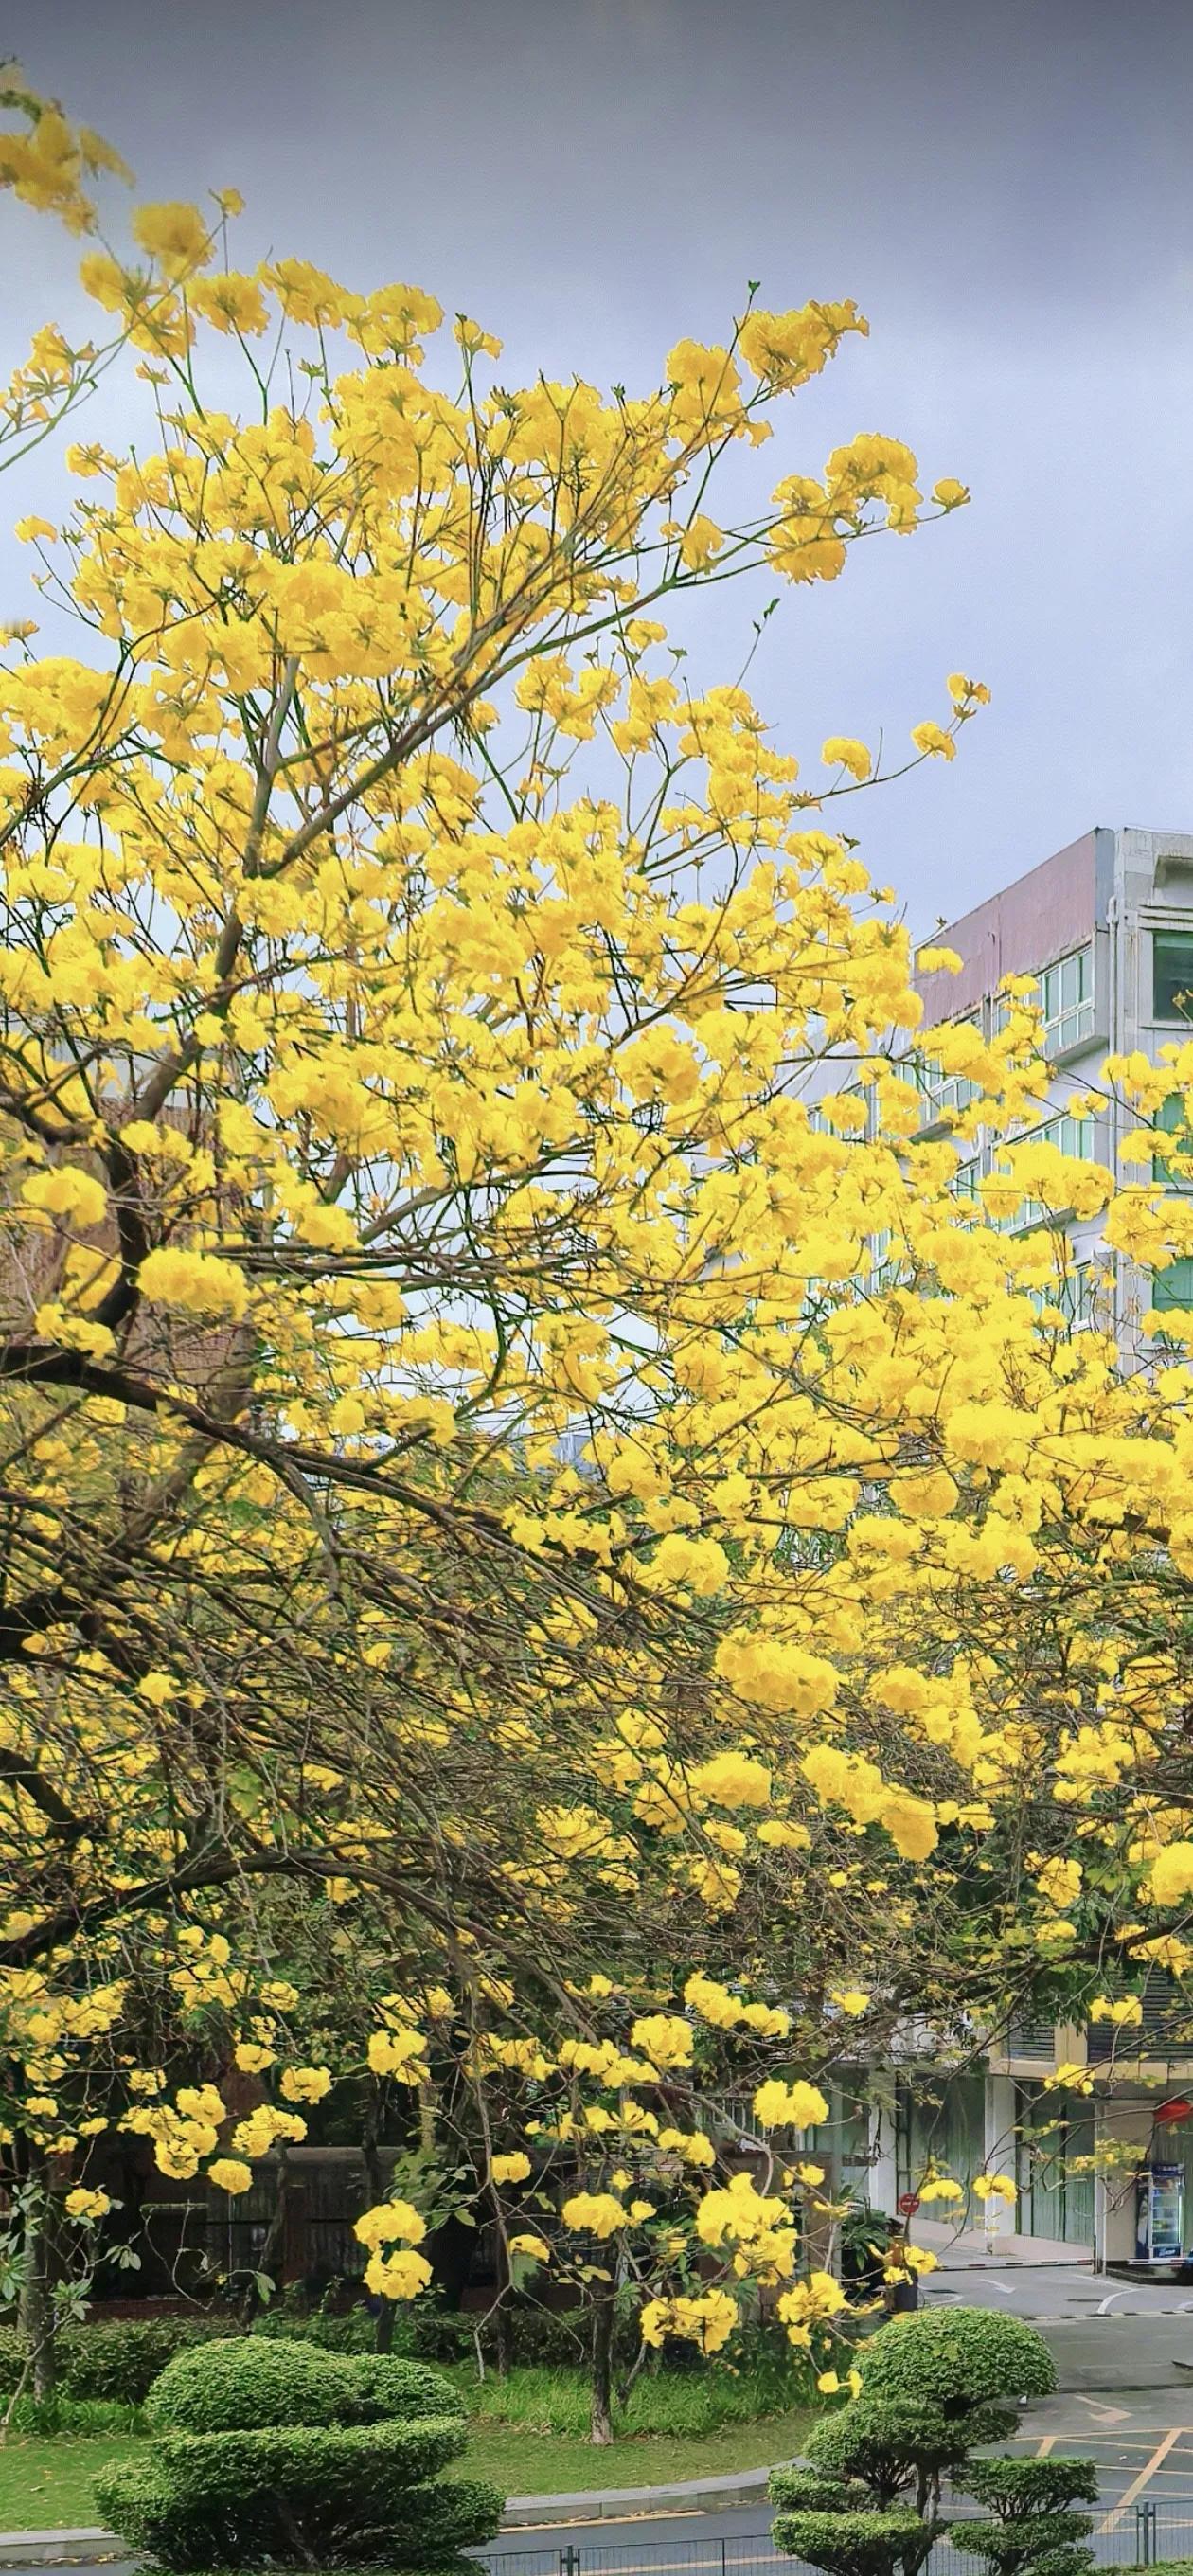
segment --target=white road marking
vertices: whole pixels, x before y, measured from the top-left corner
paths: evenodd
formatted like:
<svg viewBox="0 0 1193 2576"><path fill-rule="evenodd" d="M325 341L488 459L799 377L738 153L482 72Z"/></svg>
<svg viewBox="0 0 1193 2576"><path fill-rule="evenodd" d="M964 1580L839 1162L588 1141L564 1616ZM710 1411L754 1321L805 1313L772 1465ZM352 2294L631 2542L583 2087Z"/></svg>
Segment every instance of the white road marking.
<svg viewBox="0 0 1193 2576"><path fill-rule="evenodd" d="M989 2285L992 2289L996 2289L1003 2295L1009 2298L1013 2298L1014 2294L1013 2288L1007 2286L997 2280L991 2279Z"/></svg>
<svg viewBox="0 0 1193 2576"><path fill-rule="evenodd" d="M1130 2411L1122 2408L1109 2407L1102 2403L1085 2396L1078 2396L1076 2401L1091 2411L1105 2422L1120 2422L1128 2420Z"/></svg>
<svg viewBox="0 0 1193 2576"><path fill-rule="evenodd" d="M1109 2312L1117 2298L1122 2295L1120 2291L1111 2294L1099 2303L1095 2312L1099 2315L1104 2315Z"/></svg>

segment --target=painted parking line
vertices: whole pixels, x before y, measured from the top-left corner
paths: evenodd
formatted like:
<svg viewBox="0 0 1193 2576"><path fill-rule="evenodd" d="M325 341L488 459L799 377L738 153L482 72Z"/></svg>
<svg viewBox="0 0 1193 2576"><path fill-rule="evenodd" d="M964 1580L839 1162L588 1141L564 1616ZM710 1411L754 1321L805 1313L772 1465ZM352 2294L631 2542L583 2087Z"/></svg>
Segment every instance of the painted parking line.
<svg viewBox="0 0 1193 2576"><path fill-rule="evenodd" d="M1048 2434L1041 2438L1035 2454L1036 2459L1044 2459L1050 2454L1054 2447L1057 2438L1055 2434Z"/></svg>
<svg viewBox="0 0 1193 2576"><path fill-rule="evenodd" d="M1098 2534L1105 2534L1115 2529L1125 2513L1148 2484L1153 2475L1181 2438L1181 2434L1191 2428L1177 2426L1169 2430L1160 2441L1136 2477L1126 2489L1116 2505L1097 2526Z"/></svg>

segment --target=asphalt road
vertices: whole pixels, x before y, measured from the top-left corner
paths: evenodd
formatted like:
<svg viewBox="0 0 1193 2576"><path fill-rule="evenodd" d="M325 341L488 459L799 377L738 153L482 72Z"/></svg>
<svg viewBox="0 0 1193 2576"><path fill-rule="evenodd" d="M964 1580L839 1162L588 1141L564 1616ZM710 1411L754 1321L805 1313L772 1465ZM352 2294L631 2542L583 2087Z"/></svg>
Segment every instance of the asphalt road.
<svg viewBox="0 0 1193 2576"><path fill-rule="evenodd" d="M1147 2391L1131 2397L1065 2395L1040 2402L1024 2412L1022 2433L1008 2448L1023 2458L1060 2453L1095 2460L1100 2474L1094 2545L1101 2563L1132 2568L1144 2545L1155 2558L1193 2555L1193 2383L1188 2391ZM692 2570L699 2576L749 2576L749 2569L779 2567L770 2538L770 2507L760 2503L720 2513L695 2513L587 2523L581 2521L500 2536L484 2555L499 2576L600 2576L667 2576L667 2570ZM1142 2543L1136 2507L1155 2506L1155 2526L1150 2542ZM956 2558L956 2576L978 2562ZM958 2513L976 2509L965 2499L957 2498Z"/></svg>

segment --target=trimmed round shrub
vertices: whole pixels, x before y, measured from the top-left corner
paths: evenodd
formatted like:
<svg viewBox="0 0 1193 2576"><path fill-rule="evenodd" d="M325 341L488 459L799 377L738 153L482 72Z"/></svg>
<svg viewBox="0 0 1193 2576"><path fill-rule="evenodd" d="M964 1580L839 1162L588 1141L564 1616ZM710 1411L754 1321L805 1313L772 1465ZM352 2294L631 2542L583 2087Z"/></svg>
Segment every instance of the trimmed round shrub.
<svg viewBox="0 0 1193 2576"><path fill-rule="evenodd" d="M864 2507L867 2501L864 2488L859 2483L805 2469L781 2467L771 2472L767 2493L774 2504L790 2512L836 2512Z"/></svg>
<svg viewBox="0 0 1193 2576"><path fill-rule="evenodd" d="M249 2337L212 2342L203 2348L177 2355L153 2386L146 2406L153 2430L204 2433L287 2424L328 2425L345 2420L352 2412L351 2383L352 2361L300 2341L272 2342Z"/></svg>
<svg viewBox="0 0 1193 2576"><path fill-rule="evenodd" d="M986 2504L1002 2508L1009 2519L1054 2512L1078 2501L1097 2502L1099 2492L1097 2467L1095 2462L1061 2455L1042 2459L984 2459L971 2463L964 2477L955 2482Z"/></svg>
<svg viewBox="0 0 1193 2576"><path fill-rule="evenodd" d="M897 2316L884 2325L857 2350L865 2401L878 2396L926 2401L951 2414L985 2400L1040 2396L1052 2393L1056 2385L1055 2365L1043 2339L1032 2327L1013 2317L974 2308L961 2307L934 2313Z"/></svg>
<svg viewBox="0 0 1193 2576"><path fill-rule="evenodd" d="M816 2425L806 2445L807 2458L820 2470L840 2481L856 2480L883 2498L896 2493L911 2471L921 2468L935 2473L959 2466L966 2456L969 2440L968 2426L949 2420L939 2409L907 2398L869 2399L865 2393L853 2404Z"/></svg>
<svg viewBox="0 0 1193 2576"><path fill-rule="evenodd" d="M1093 2553L1086 2544L1094 2526L1090 2515L1069 2509L1076 2501L1093 2502L1097 2496L1097 2473L1094 2463L1062 2456L1041 2461L1002 2459L973 2461L959 2483L993 2510L990 2518L958 2523L955 2534L959 2548L986 2559L995 2576L1059 2576L1081 2576L1093 2566Z"/></svg>
<svg viewBox="0 0 1193 2576"><path fill-rule="evenodd" d="M157 2437L149 2463L131 2462L103 2473L95 2485L100 2508L121 2537L171 2570L326 2567L465 2571L463 2552L494 2536L504 2502L497 2489L477 2482L439 2480L466 2449L467 2426L450 2387L427 2367L391 2356L346 2357L296 2342L250 2337L177 2356L151 2393L148 2412Z"/></svg>
<svg viewBox="0 0 1193 2576"><path fill-rule="evenodd" d="M894 2511L820 2512L779 2513L773 2522L772 2535L777 2548L835 2576L890 2576L925 2539L925 2527L917 2513L906 2508Z"/></svg>

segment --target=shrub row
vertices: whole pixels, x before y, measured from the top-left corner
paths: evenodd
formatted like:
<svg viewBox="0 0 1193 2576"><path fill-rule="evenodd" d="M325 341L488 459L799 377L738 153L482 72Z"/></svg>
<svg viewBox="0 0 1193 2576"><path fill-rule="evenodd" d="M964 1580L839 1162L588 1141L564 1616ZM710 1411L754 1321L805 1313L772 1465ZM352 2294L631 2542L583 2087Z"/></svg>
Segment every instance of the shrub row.
<svg viewBox="0 0 1193 2576"><path fill-rule="evenodd" d="M236 2332L234 2321L225 2316L168 2316L107 2320L63 2327L57 2339L58 2386L62 2396L73 2401L101 2401L139 2407L156 2378L178 2353ZM250 2329L254 2336L296 2338L332 2351L366 2353L374 2346L375 2325L367 2310L361 2307L344 2314L301 2317L289 2312L265 2312ZM20 2382L25 2359L23 2342L13 2327L0 2327L0 2402L10 2397Z"/></svg>
<svg viewBox="0 0 1193 2576"><path fill-rule="evenodd" d="M177 2354L211 2340L236 2334L235 2322L224 2313L116 2319L63 2327L58 2338L58 2389L64 2400L142 2406L155 2379ZM570 2369L585 2364L588 2326L581 2310L513 2309L508 2319L509 2357L520 2367ZM375 2346L375 2318L362 2303L342 2313L303 2314L286 2304L265 2311L252 2322L251 2335L273 2342L296 2339L339 2354L369 2354ZM476 2317L417 2302L395 2318L394 2352L419 2361L450 2363L474 2359ZM787 2344L773 2354L764 2331L750 2337L751 2378L774 2377L771 2401L778 2408L805 2393ZM0 2327L0 2405L12 2396L21 2378L25 2351L14 2327ZM619 2362L631 2359L637 2347L637 2320L628 2316L619 2327ZM692 2361L688 2349L672 2346L666 2376ZM491 2358L494 2342L491 2323L481 2338ZM698 2363L697 2373L702 2383L709 2373Z"/></svg>

